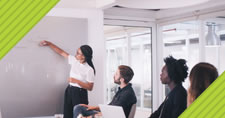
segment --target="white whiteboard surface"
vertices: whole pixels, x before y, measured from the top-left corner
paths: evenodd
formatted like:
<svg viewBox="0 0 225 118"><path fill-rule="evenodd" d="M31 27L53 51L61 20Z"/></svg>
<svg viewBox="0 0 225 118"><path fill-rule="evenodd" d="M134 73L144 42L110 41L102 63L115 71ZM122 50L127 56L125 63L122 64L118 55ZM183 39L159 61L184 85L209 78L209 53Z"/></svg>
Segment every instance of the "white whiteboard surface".
<svg viewBox="0 0 225 118"><path fill-rule="evenodd" d="M54 43L69 53L73 55L76 53L76 49L83 44L87 44L88 36L88 24L87 19L68 18L48 16L42 19L21 41L0 61L0 104L2 116L4 118L17 118L24 117L47 116L51 116L57 113L62 113L63 105L64 91L68 84L69 71L70 67L68 64L67 60L53 52L49 47L41 47L38 45L41 40L48 40Z"/></svg>

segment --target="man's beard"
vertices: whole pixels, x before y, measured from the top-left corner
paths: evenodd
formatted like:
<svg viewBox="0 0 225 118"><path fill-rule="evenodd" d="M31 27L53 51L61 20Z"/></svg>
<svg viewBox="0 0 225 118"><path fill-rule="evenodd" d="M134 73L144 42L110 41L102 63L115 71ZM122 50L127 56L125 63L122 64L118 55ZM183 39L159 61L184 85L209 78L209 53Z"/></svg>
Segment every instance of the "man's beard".
<svg viewBox="0 0 225 118"><path fill-rule="evenodd" d="M114 83L115 83L119 85L121 84L120 80L119 82L120 78L117 80L116 81L114 77Z"/></svg>

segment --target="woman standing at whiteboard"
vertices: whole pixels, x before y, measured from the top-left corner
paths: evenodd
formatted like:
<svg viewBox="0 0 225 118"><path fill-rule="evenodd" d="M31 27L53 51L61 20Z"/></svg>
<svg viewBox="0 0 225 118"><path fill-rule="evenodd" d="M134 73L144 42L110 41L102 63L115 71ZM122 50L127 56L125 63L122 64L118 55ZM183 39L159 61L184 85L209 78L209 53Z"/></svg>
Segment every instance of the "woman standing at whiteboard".
<svg viewBox="0 0 225 118"><path fill-rule="evenodd" d="M56 52L67 59L68 59L68 62L71 66L69 82L69 84L65 91L64 102L64 118L73 118L73 107L78 104L88 104L88 95L87 90L91 91L93 88L94 84L94 80L95 70L92 60L92 56L93 52L91 47L87 45L82 45L77 51L75 57L69 54L52 43L48 41L41 41L40 44L42 46L48 46Z"/></svg>

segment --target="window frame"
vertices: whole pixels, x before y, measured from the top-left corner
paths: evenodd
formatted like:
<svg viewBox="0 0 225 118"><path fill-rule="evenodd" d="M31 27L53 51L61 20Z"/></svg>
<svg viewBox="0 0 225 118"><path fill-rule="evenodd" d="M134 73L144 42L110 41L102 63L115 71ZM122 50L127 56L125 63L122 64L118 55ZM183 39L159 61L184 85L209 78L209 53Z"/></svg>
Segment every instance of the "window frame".
<svg viewBox="0 0 225 118"><path fill-rule="evenodd" d="M156 35L157 29L156 22L154 21L140 21L134 20L136 21L128 20L130 21L118 20L105 19L104 21L104 25L119 26L132 27L136 27L151 28L152 30L151 40L152 46L151 52L152 56L151 58L153 59L151 61L152 65L152 80L151 78L152 84L152 109L141 108L137 108L137 110L145 111L145 112L147 111L148 113L153 112L153 111L155 107L160 105L160 95L164 94L163 93L163 91L161 91L163 87L161 84L160 79L156 79L154 78L159 78L159 75L156 74L162 69L158 70L159 68L157 62L158 64L157 57L158 57L157 50L158 50L156 44L157 46ZM106 91L104 91L104 103L107 104L106 95L107 95ZM108 85L104 85L104 90L106 90L107 86ZM106 74L105 73L105 78L106 78ZM104 81L108 81L106 79ZM129 50L129 47L128 48ZM156 68L158 69L155 69Z"/></svg>

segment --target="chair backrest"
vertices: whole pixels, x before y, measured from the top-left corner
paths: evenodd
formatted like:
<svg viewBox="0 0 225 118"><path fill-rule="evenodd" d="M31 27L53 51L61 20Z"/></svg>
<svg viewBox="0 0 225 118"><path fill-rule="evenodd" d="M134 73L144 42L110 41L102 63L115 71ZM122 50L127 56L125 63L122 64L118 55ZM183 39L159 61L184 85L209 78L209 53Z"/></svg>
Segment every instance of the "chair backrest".
<svg viewBox="0 0 225 118"><path fill-rule="evenodd" d="M134 118L136 110L136 104L133 104L130 111L128 118Z"/></svg>

